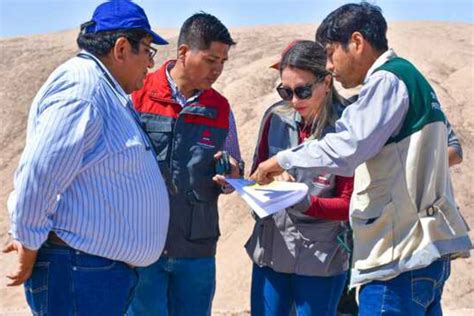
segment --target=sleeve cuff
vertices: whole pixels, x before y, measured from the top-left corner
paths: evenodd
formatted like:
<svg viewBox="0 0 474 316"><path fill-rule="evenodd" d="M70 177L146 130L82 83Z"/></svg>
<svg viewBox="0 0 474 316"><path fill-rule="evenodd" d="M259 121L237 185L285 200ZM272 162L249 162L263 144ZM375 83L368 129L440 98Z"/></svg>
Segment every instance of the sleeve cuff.
<svg viewBox="0 0 474 316"><path fill-rule="evenodd" d="M222 193L224 194L228 194L234 192L234 188L231 185L227 184L225 185L220 187Z"/></svg>
<svg viewBox="0 0 474 316"><path fill-rule="evenodd" d="M292 168L293 166L291 162L290 156L291 154L291 150L286 150L277 153L276 158L278 163L283 169L288 170Z"/></svg>
<svg viewBox="0 0 474 316"><path fill-rule="evenodd" d="M46 240L48 236L49 231L44 233L19 232L15 225L12 222L12 226L9 232L11 235L12 239L16 240L22 244L25 248L32 250L38 250Z"/></svg>

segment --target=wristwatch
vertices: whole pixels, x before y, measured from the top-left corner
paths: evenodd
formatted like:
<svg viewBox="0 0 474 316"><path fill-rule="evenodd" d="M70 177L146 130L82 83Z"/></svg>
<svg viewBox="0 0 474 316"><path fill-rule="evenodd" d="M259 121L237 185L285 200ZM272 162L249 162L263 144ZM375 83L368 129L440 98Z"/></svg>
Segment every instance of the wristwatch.
<svg viewBox="0 0 474 316"><path fill-rule="evenodd" d="M239 172L239 176L242 177L244 176L245 170L245 163L242 159L242 161L238 161Z"/></svg>

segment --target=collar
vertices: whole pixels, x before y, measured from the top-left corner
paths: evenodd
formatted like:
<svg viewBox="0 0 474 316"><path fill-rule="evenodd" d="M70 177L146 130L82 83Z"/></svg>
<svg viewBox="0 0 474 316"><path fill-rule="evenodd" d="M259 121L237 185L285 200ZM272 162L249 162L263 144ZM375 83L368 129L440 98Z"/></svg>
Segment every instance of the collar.
<svg viewBox="0 0 474 316"><path fill-rule="evenodd" d="M298 124L303 124L303 120L300 113L296 111L294 111L294 121Z"/></svg>
<svg viewBox="0 0 474 316"><path fill-rule="evenodd" d="M391 59L397 57L397 55L392 48L390 48L377 58L370 68L369 69L364 79L363 84L367 82L369 78L376 69L384 64Z"/></svg>
<svg viewBox="0 0 474 316"><path fill-rule="evenodd" d="M88 59L94 61L101 71L107 83L121 102L123 106L128 106L130 99L129 95L125 93L123 89L106 67L101 61L101 60L86 50L82 50L78 53L78 57Z"/></svg>
<svg viewBox="0 0 474 316"><path fill-rule="evenodd" d="M175 82L170 73L170 71L174 66L176 62L177 61L172 61L167 64L167 65L165 69L166 77L172 94L172 98L179 103L182 107L197 100L202 93L202 90L197 91L197 92L190 97L191 98L186 99L184 95L180 92L178 87Z"/></svg>

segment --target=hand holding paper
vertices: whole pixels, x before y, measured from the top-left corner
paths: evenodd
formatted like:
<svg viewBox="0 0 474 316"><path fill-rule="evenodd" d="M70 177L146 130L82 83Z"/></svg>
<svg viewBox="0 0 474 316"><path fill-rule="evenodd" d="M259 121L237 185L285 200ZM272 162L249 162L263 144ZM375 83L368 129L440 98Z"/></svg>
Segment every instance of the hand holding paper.
<svg viewBox="0 0 474 316"><path fill-rule="evenodd" d="M276 176L285 171L278 163L276 155L260 163L257 168L251 176L250 178L260 184L268 184L273 181Z"/></svg>
<svg viewBox="0 0 474 316"><path fill-rule="evenodd" d="M244 179L226 179L227 182L234 187L234 188L254 211L261 218L265 217L298 203L308 192L308 188L306 184L302 183L292 182L274 181L267 185L259 185L255 183L255 181Z"/></svg>

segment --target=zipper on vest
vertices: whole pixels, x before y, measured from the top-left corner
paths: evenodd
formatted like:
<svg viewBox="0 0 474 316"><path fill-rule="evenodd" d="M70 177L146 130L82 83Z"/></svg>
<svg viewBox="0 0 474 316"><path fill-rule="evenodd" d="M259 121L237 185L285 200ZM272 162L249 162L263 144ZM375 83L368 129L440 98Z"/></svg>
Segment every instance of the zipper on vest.
<svg viewBox="0 0 474 316"><path fill-rule="evenodd" d="M172 185L176 188L176 192L177 190L178 192L177 187L174 181L173 168L172 162L174 154L175 133L176 127L181 117L181 116L180 112L173 125L172 132L172 140L170 145L171 147L170 151L170 155L168 163Z"/></svg>
<svg viewBox="0 0 474 316"><path fill-rule="evenodd" d="M199 116L207 117L209 117L200 113L192 113L186 112L186 107L185 105L179 113L174 123L172 131L172 138L170 154L169 160L168 162L172 184L176 189L177 192L177 187L174 181L173 172L173 168L172 164L174 152L175 133L178 123L182 118L184 114Z"/></svg>

